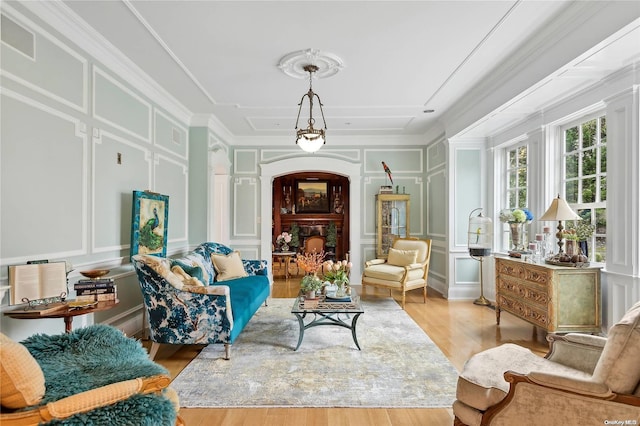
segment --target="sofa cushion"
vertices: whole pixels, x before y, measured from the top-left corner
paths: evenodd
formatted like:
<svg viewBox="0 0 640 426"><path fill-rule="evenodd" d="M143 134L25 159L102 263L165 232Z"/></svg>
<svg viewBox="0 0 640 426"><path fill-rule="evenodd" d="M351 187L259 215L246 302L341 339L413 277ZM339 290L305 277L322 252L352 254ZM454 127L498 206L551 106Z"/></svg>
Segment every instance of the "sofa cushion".
<svg viewBox="0 0 640 426"><path fill-rule="evenodd" d="M226 255L213 253L211 255L212 262L217 273L216 281L219 282L237 278L246 277L247 274L243 266L239 251L234 251Z"/></svg>
<svg viewBox="0 0 640 426"><path fill-rule="evenodd" d="M0 399L2 406L13 409L23 408L27 406L37 404L43 397L45 393L45 380L43 372L35 359L29 352L26 347L19 343L15 342L0 332Z"/></svg>
<svg viewBox="0 0 640 426"><path fill-rule="evenodd" d="M183 279L171 271L171 263L169 259L151 255L135 255L135 258L144 264L148 266L160 276L166 280L170 284L177 289L180 290L184 285Z"/></svg>
<svg viewBox="0 0 640 426"><path fill-rule="evenodd" d="M386 264L375 264L364 269L364 277L366 277L368 282L375 283L381 283L387 285L391 282L400 282L405 274L406 270L404 267ZM418 268L409 270L407 282L421 281L424 282L423 277L424 269Z"/></svg>
<svg viewBox="0 0 640 426"><path fill-rule="evenodd" d="M638 302L626 313L622 319L609 330L606 343L601 356L596 366L593 374L594 380L607 384L613 392L625 394L632 394L640 384L640 364L639 360L640 348L640 302Z"/></svg>
<svg viewBox="0 0 640 426"><path fill-rule="evenodd" d="M405 250L417 250L417 255L416 262L421 264L427 261L430 246L428 240L422 240L410 238L406 239L401 238L394 241L393 246L394 249Z"/></svg>
<svg viewBox="0 0 640 426"><path fill-rule="evenodd" d="M416 261L418 250L402 250L393 248L389 248L388 255L387 263L391 265L404 267L417 262Z"/></svg>
<svg viewBox="0 0 640 426"><path fill-rule="evenodd" d="M230 333L229 338L230 343L233 343L245 326L262 304L268 297L270 293L270 283L267 276L259 275L250 275L245 277L241 278L227 280L214 285L214 287L228 287L229 292L234 325Z"/></svg>
<svg viewBox="0 0 640 426"><path fill-rule="evenodd" d="M187 258L183 258L179 259L170 259L171 267L171 271L182 279L185 285L202 285L209 284L209 279L203 265L193 259Z"/></svg>
<svg viewBox="0 0 640 426"><path fill-rule="evenodd" d="M504 372L511 371L526 375L532 371L537 371L571 377L584 380L590 380L591 376L587 373L555 363L532 353L530 350L514 344L504 344L500 346L484 351L473 356L465 364L458 380L457 387L457 399L469 406L482 411L504 399L509 389L509 383L504 380Z"/></svg>

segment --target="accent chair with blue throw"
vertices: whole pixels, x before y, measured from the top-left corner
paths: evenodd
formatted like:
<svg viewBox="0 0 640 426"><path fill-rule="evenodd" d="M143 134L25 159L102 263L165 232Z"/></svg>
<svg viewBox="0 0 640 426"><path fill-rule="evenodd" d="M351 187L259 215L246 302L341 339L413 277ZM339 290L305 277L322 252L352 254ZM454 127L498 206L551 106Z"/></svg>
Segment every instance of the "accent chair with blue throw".
<svg viewBox="0 0 640 426"><path fill-rule="evenodd" d="M136 255L131 258L137 273L148 317L152 346L150 352L151 359L155 357L160 344L210 344L221 343L225 345L225 359L229 359L231 346L254 314L271 294L271 283L268 273L266 260L242 260L239 252L219 243L207 242L200 245L184 257L177 259L146 255Z"/></svg>
<svg viewBox="0 0 640 426"><path fill-rule="evenodd" d="M2 408L0 423L5 426L45 425L58 426L103 425L118 426L151 425L166 426L184 424L178 415L179 404L177 394L168 386L171 380L166 369L150 360L146 351L138 341L127 337L118 329L105 325L92 325L66 334L54 335L37 334L19 343L0 333L0 401Z"/></svg>

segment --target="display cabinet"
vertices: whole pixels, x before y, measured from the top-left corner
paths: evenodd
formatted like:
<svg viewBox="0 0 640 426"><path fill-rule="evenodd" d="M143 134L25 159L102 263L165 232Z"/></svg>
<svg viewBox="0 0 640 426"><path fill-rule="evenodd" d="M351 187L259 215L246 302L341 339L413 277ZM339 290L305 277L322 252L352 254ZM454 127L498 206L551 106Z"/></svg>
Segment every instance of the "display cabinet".
<svg viewBox="0 0 640 426"><path fill-rule="evenodd" d="M387 258L389 249L396 238L404 238L410 236L409 230L410 198L409 194L376 194L377 215L376 222L376 235L377 241L376 256L379 258Z"/></svg>

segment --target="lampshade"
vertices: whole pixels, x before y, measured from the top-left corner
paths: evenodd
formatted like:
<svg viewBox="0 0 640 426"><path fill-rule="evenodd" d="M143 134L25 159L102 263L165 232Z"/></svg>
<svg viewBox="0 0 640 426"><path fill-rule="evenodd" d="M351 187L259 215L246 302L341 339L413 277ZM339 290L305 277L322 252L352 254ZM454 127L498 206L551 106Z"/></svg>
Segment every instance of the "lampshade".
<svg viewBox="0 0 640 426"><path fill-rule="evenodd" d="M306 65L303 69L309 73L309 89L307 93L303 95L300 103L299 104L299 110L295 128L296 130L296 144L306 152L313 153L319 150L325 142L325 135L326 123L322 107L323 106L319 97L312 89L312 80L313 72L317 71L318 67L314 65ZM309 112L308 127L305 129L298 129L298 124L305 96L307 97L309 102ZM314 128L315 120L313 117L313 106L314 98L317 99L325 128L317 129Z"/></svg>
<svg viewBox="0 0 640 426"><path fill-rule="evenodd" d="M565 200L561 199L559 193L557 197L553 200L550 206L544 214L538 219L542 221L558 221L556 237L558 241L559 250L558 254L563 255L563 231L562 220L581 220L581 217L574 212L568 205Z"/></svg>
<svg viewBox="0 0 640 426"><path fill-rule="evenodd" d="M538 220L545 221L575 220L581 220L581 217L574 212L569 206L564 199L561 199L559 194L556 199L554 198L550 206L547 210Z"/></svg>

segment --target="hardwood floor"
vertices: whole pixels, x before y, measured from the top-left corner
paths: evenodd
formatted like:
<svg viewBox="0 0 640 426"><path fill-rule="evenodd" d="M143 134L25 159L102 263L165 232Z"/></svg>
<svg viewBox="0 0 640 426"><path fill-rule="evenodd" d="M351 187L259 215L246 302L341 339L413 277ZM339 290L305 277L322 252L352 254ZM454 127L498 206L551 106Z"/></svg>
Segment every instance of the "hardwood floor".
<svg viewBox="0 0 640 426"><path fill-rule="evenodd" d="M472 302L448 301L436 292L430 292L426 304L422 304L422 294L419 289L407 294L406 311L437 345L459 372L467 359L477 352L509 342L529 348L541 356L548 350L544 331L506 313L501 315L501 325L497 327L495 321L495 311L487 307L476 306ZM182 408L180 413L188 426L239 425L252 426L309 425L320 426L351 425L355 426L386 425L410 426L415 425L453 425L452 409L396 409L322 408L254 408L228 409L190 409ZM165 366L174 378L198 353L203 347L192 345L174 347L163 345L156 358L157 362ZM291 277L288 281L276 276L273 289L273 298L291 298L296 296L299 288L299 278ZM387 297L389 292L368 288L363 298ZM394 293L395 299L400 296Z"/></svg>

